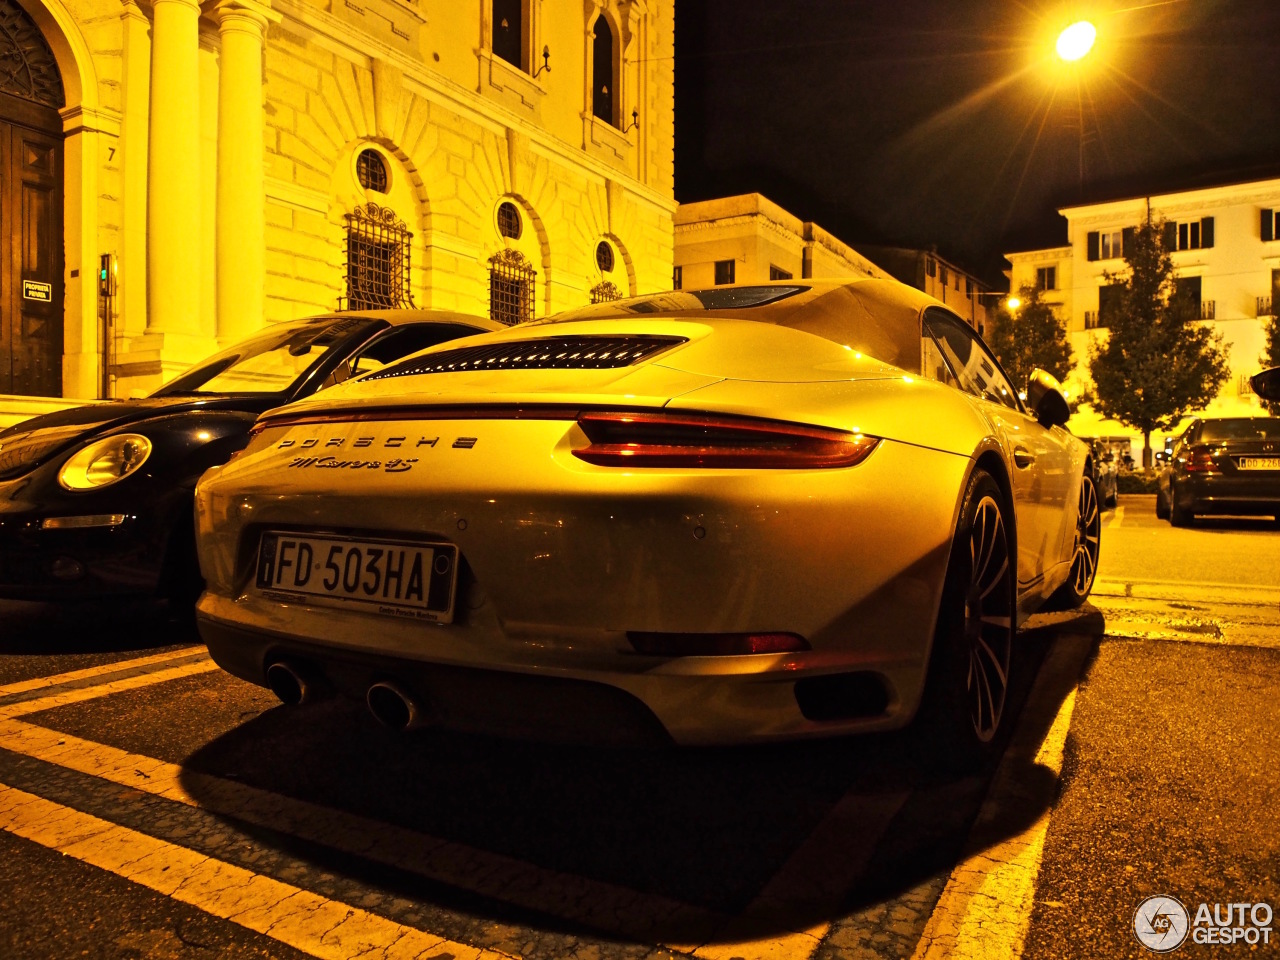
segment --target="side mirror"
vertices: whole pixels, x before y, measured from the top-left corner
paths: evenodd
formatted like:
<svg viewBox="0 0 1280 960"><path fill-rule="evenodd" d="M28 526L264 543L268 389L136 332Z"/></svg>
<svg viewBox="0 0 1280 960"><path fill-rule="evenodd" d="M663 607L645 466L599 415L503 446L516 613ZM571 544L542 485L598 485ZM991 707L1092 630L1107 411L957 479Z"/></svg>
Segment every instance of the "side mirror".
<svg viewBox="0 0 1280 960"><path fill-rule="evenodd" d="M1255 393L1262 398L1273 401L1280 401L1280 367L1274 367L1254 375L1250 381Z"/></svg>
<svg viewBox="0 0 1280 960"><path fill-rule="evenodd" d="M1070 416L1070 410L1062 391L1061 385L1051 374L1039 368L1035 368L1029 377L1026 392L1027 403L1039 423L1046 427L1065 425Z"/></svg>

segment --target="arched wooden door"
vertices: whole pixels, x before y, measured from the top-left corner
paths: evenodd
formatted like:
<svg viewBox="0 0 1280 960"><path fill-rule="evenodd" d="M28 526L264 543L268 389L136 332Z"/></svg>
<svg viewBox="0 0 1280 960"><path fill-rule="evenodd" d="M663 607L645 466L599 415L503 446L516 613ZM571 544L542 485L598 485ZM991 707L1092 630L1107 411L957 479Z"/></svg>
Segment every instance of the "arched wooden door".
<svg viewBox="0 0 1280 960"><path fill-rule="evenodd" d="M60 397L63 344L63 169L61 119L57 110L65 103L61 78L51 50L35 25L14 0L0 0L0 393Z"/></svg>

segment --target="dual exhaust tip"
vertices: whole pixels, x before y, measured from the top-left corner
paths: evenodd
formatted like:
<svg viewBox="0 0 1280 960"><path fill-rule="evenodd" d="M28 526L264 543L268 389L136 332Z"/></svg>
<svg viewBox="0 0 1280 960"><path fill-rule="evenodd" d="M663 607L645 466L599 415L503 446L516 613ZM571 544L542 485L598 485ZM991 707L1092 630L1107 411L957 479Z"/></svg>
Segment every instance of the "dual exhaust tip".
<svg viewBox="0 0 1280 960"><path fill-rule="evenodd" d="M427 716L419 700L394 681L380 681L371 685L366 692L366 703L372 715L383 725L393 730L404 731L415 729L425 725ZM267 667L266 674L267 686L285 706L298 706L319 700L330 693L329 686L311 676L308 671L288 662L278 660Z"/></svg>

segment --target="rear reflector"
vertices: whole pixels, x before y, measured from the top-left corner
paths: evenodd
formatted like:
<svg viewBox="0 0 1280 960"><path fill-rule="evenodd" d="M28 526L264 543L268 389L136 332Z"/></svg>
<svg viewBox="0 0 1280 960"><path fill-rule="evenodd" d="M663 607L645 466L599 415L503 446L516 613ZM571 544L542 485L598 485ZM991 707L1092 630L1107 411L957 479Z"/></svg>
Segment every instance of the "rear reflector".
<svg viewBox="0 0 1280 960"><path fill-rule="evenodd" d="M573 450L574 456L597 466L795 469L848 467L860 463L877 447L879 439L858 433L778 421L659 412L587 412L577 419L591 445Z"/></svg>
<svg viewBox="0 0 1280 960"><path fill-rule="evenodd" d="M785 653L810 650L810 646L804 638L792 633L759 633L713 634L628 632L627 638L638 653L656 656L722 656Z"/></svg>

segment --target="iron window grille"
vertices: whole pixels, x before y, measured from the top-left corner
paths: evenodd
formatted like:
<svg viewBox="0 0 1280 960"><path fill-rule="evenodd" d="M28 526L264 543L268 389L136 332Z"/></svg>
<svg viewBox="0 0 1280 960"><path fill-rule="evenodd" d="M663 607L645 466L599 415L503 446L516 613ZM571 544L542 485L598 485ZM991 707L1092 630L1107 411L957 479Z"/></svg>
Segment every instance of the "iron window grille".
<svg viewBox="0 0 1280 960"><path fill-rule="evenodd" d="M730 260L716 261L714 267L714 280L716 285L735 284L736 266L736 261L731 259Z"/></svg>
<svg viewBox="0 0 1280 960"><path fill-rule="evenodd" d="M533 319L535 272L528 260L518 251L504 249L489 259L490 275L490 315L493 320L508 325L513 325Z"/></svg>
<svg viewBox="0 0 1280 960"><path fill-rule="evenodd" d="M354 212L344 216L347 231L344 269L347 287L346 295L339 298L339 310L413 307L410 283L410 255L412 234L391 209L371 202L357 207Z"/></svg>
<svg viewBox="0 0 1280 960"><path fill-rule="evenodd" d="M590 293L591 303L596 304L621 299L622 295L618 288L611 282L604 281L591 288Z"/></svg>
<svg viewBox="0 0 1280 960"><path fill-rule="evenodd" d="M517 207L509 201L501 203L497 212L498 225L501 236L511 239L519 239L522 233L522 221Z"/></svg>

